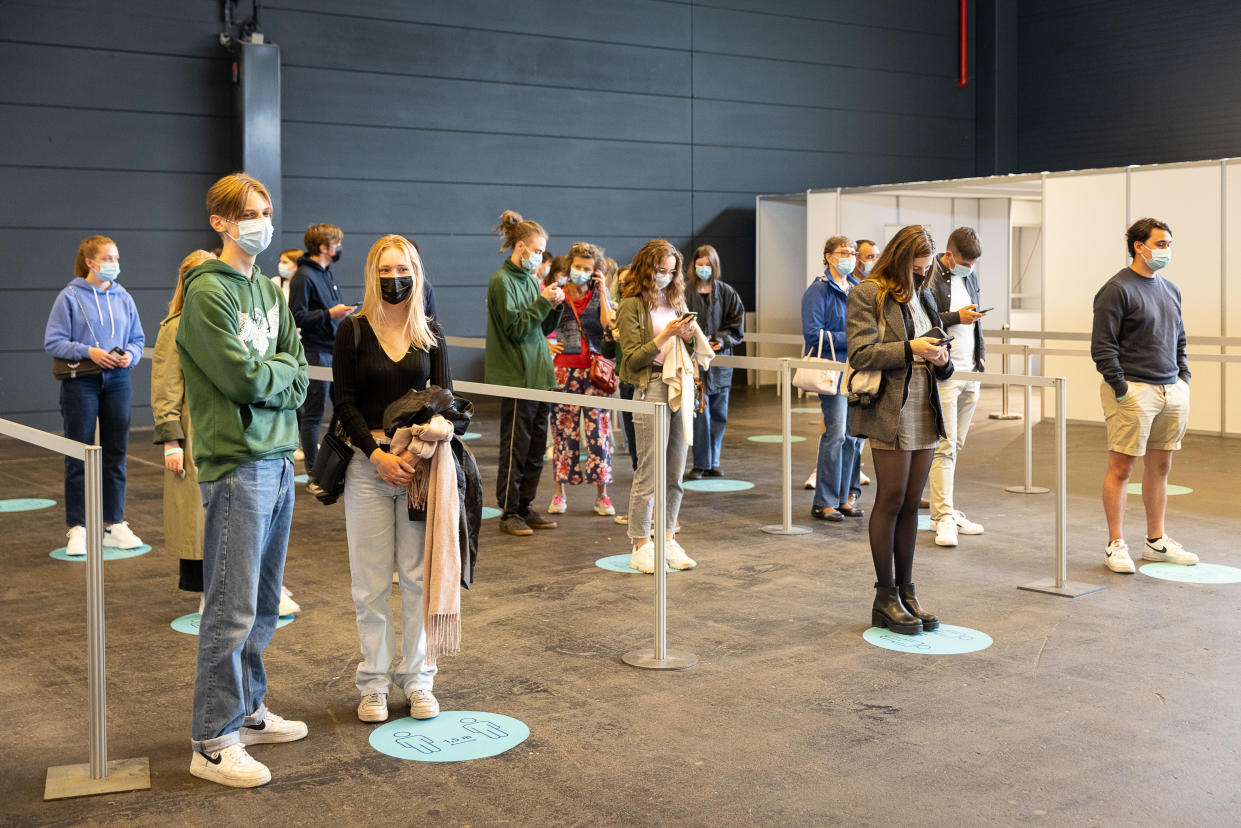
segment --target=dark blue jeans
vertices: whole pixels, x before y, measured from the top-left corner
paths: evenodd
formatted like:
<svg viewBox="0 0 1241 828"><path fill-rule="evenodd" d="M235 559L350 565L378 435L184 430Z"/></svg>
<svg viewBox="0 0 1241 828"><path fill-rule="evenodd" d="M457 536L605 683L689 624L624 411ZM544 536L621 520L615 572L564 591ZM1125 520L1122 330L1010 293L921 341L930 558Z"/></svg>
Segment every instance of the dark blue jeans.
<svg viewBox="0 0 1241 828"><path fill-rule="evenodd" d="M846 503L850 494L860 494L860 455L862 440L849 434L847 397L840 395L819 395L826 430L820 439L816 471L817 479L813 505L819 507L835 508Z"/></svg>
<svg viewBox="0 0 1241 828"><path fill-rule="evenodd" d="M730 389L726 387L717 392L707 394L706 411L695 412L694 423L693 467L704 471L719 467L722 443L727 422Z"/></svg>
<svg viewBox="0 0 1241 828"><path fill-rule="evenodd" d="M330 382L311 379L308 384L306 399L297 412L301 447L304 453L305 470L308 475L313 469L318 447L320 426L325 412L329 392ZM331 367L333 353L320 353L307 350L305 354L309 365Z"/></svg>
<svg viewBox="0 0 1241 828"><path fill-rule="evenodd" d="M96 423L98 419L100 445L102 449L102 493L103 523L108 524L123 522L126 493L126 455L129 432L132 389L129 368L106 370L100 374L63 380L61 384L60 404L66 438L94 445ZM80 460L65 458L65 486L66 524L71 527L85 524L84 463Z"/></svg>

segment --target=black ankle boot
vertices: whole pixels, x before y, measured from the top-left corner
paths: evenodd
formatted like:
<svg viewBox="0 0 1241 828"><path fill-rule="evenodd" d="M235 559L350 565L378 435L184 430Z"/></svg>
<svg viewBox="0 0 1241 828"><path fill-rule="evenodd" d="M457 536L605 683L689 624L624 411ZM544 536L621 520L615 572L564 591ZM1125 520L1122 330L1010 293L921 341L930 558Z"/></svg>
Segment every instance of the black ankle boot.
<svg viewBox="0 0 1241 828"><path fill-rule="evenodd" d="M921 621L923 631L931 631L937 629L939 625L938 617L922 609L918 601L913 582L899 586L898 594L907 611Z"/></svg>
<svg viewBox="0 0 1241 828"><path fill-rule="evenodd" d="M872 610L872 626L886 628L898 634L913 635L923 631L923 624L918 618L908 612L902 603L896 586L883 586L876 583L876 595Z"/></svg>

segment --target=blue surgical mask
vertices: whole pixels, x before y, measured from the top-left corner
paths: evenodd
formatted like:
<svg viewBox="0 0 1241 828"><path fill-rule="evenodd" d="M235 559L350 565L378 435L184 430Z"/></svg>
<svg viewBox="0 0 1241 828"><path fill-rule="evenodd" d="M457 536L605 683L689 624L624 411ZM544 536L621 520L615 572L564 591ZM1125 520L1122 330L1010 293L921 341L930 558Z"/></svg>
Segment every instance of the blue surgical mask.
<svg viewBox="0 0 1241 828"><path fill-rule="evenodd" d="M713 271L712 267L708 266L695 266L695 275L701 280L708 280L712 277Z"/></svg>
<svg viewBox="0 0 1241 828"><path fill-rule="evenodd" d="M1146 265L1153 270L1157 271L1162 269L1170 263L1172 256L1172 251L1168 248L1147 248L1151 250L1152 256L1146 260Z"/></svg>
<svg viewBox="0 0 1241 828"><path fill-rule="evenodd" d="M571 269L569 277L574 284L580 286L584 285L590 280L593 275L593 273L589 271L583 271L575 269Z"/></svg>
<svg viewBox="0 0 1241 828"><path fill-rule="evenodd" d="M568 281L568 276L560 275L555 278L555 282L558 287L563 287Z"/></svg>
<svg viewBox="0 0 1241 828"><path fill-rule="evenodd" d="M527 258L521 260L521 267L529 273L533 273L542 263L542 253L530 253Z"/></svg>
<svg viewBox="0 0 1241 828"><path fill-rule="evenodd" d="M106 262L101 264L97 273L98 277L103 280L109 282L113 281L119 277L120 269L118 262Z"/></svg>
<svg viewBox="0 0 1241 828"><path fill-rule="evenodd" d="M238 230L238 236L235 240L239 247L249 255L256 256L264 251L271 243L274 233L271 217L263 216L263 217L235 222Z"/></svg>
<svg viewBox="0 0 1241 828"><path fill-rule="evenodd" d="M655 285L659 290L663 290L671 283L673 274L663 274L656 271L654 278Z"/></svg>
<svg viewBox="0 0 1241 828"><path fill-rule="evenodd" d="M846 277L852 274L856 264L856 257L840 257L835 267L837 272Z"/></svg>
<svg viewBox="0 0 1241 828"><path fill-rule="evenodd" d="M967 278L973 271L973 266L958 263L954 265L952 271L953 275L963 278Z"/></svg>
<svg viewBox="0 0 1241 828"><path fill-rule="evenodd" d="M874 260L868 260L862 264L862 268L861 272L864 276L868 275L872 272L875 262Z"/></svg>

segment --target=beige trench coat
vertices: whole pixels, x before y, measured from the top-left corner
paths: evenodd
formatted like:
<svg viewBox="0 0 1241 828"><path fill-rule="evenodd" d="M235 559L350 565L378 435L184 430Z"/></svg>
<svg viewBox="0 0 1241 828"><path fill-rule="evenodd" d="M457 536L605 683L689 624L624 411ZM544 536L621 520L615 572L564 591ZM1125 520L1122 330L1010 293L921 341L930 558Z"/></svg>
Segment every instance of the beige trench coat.
<svg viewBox="0 0 1241 828"><path fill-rule="evenodd" d="M166 469L164 473L164 529L166 550L182 559L202 560L204 518L201 497L191 448L192 428L176 341L179 319L178 313L162 321L156 342L152 364L151 404L154 421L154 443L161 444L171 440L179 440L184 450L184 478Z"/></svg>

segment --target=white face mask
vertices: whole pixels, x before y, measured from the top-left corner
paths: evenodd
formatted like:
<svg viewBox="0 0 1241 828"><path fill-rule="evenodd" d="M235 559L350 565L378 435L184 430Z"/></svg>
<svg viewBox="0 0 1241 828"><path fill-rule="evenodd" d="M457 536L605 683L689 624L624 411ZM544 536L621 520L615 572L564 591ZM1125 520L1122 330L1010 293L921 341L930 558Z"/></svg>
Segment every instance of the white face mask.
<svg viewBox="0 0 1241 828"><path fill-rule="evenodd" d="M274 233L274 229L270 217L264 216L259 218L233 222L238 230L238 235L235 240L239 247L249 255L256 256L264 251L271 243Z"/></svg>
<svg viewBox="0 0 1241 828"><path fill-rule="evenodd" d="M278 266L278 272L281 277L286 279L291 278L295 270L294 266L282 262Z"/></svg>

